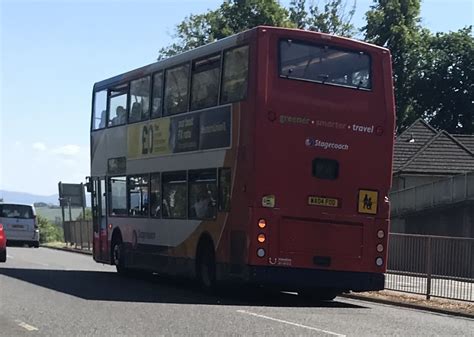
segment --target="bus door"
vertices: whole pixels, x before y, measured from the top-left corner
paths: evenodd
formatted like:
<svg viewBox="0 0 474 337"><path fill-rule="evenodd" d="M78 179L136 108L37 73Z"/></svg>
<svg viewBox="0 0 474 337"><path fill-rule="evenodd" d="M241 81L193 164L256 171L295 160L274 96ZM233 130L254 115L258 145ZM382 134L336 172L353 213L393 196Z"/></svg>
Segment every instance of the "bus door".
<svg viewBox="0 0 474 337"><path fill-rule="evenodd" d="M93 216L94 247L94 259L97 261L109 263L110 261L110 255L108 247L107 217L106 187L106 182L105 178L93 178L92 182L93 190L92 194Z"/></svg>

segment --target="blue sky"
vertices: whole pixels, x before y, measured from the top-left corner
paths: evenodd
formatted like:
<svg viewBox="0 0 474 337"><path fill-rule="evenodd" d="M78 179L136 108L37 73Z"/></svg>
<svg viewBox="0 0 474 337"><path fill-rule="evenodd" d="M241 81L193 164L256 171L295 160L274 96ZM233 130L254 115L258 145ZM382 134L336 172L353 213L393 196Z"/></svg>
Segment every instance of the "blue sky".
<svg viewBox="0 0 474 337"><path fill-rule="evenodd" d="M153 62L160 47L168 45L172 40L173 27L189 14L216 8L222 2L215 0L184 0L176 1L166 0L112 1L72 0L0 0L0 189L47 195L57 193L57 182L82 182L89 171L89 132L91 89L95 82ZM422 24L433 31L451 31L474 23L473 0L423 0L422 5ZM358 0L354 23L358 28L364 24L364 15L373 1L367 0ZM287 6L289 0L280 2Z"/></svg>

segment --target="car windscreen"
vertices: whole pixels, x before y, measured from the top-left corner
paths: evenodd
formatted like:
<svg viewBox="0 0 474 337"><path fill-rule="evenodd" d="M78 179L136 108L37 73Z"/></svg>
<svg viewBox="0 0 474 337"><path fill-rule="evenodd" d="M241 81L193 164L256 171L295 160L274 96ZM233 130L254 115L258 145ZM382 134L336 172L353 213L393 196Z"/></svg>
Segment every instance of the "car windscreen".
<svg viewBox="0 0 474 337"><path fill-rule="evenodd" d="M29 219L34 218L32 207L27 205L7 204L0 204L0 217L9 218L14 218Z"/></svg>
<svg viewBox="0 0 474 337"><path fill-rule="evenodd" d="M370 56L363 52L343 50L326 45L318 45L295 41L288 39L280 40L280 76L284 78L302 80L361 89L371 89L371 67Z"/></svg>

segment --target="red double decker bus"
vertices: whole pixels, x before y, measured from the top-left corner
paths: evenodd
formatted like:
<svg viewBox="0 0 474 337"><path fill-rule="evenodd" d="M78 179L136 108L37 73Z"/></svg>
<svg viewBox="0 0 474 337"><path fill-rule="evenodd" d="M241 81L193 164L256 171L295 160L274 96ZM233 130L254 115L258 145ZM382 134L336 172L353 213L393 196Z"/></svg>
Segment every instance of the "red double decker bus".
<svg viewBox="0 0 474 337"><path fill-rule="evenodd" d="M315 32L269 27L259 27L179 55L94 84L91 133L91 175L89 185L92 191L94 234L94 259L98 262L115 264L119 273L136 269L197 278L204 287L211 288L219 281L239 281L275 287L329 299L343 292L383 289L386 266L389 219L388 193L391 183L394 125L394 102L390 53L387 49L350 39Z"/></svg>

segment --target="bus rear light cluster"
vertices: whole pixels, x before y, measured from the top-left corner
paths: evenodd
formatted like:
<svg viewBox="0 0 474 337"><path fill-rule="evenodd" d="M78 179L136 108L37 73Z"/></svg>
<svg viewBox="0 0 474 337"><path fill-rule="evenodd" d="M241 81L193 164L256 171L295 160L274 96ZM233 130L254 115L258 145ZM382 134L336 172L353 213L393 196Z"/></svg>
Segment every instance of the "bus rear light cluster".
<svg viewBox="0 0 474 337"><path fill-rule="evenodd" d="M383 261L384 262L382 257L377 257L375 261L376 265L379 267L381 267L383 265Z"/></svg>
<svg viewBox="0 0 474 337"><path fill-rule="evenodd" d="M383 230L378 230L377 235L377 236L379 239L383 239L385 236L385 234Z"/></svg>
<svg viewBox="0 0 474 337"><path fill-rule="evenodd" d="M382 244L378 244L376 247L377 252L381 253L382 252L384 251L384 246Z"/></svg>
<svg viewBox="0 0 474 337"><path fill-rule="evenodd" d="M266 241L266 237L265 233L260 232L257 236L257 240L259 244L264 244ZM262 230L266 228L267 224L266 220L262 218L258 220L258 227ZM265 256L266 253L264 248L258 248L257 251L257 256L261 258Z"/></svg>

